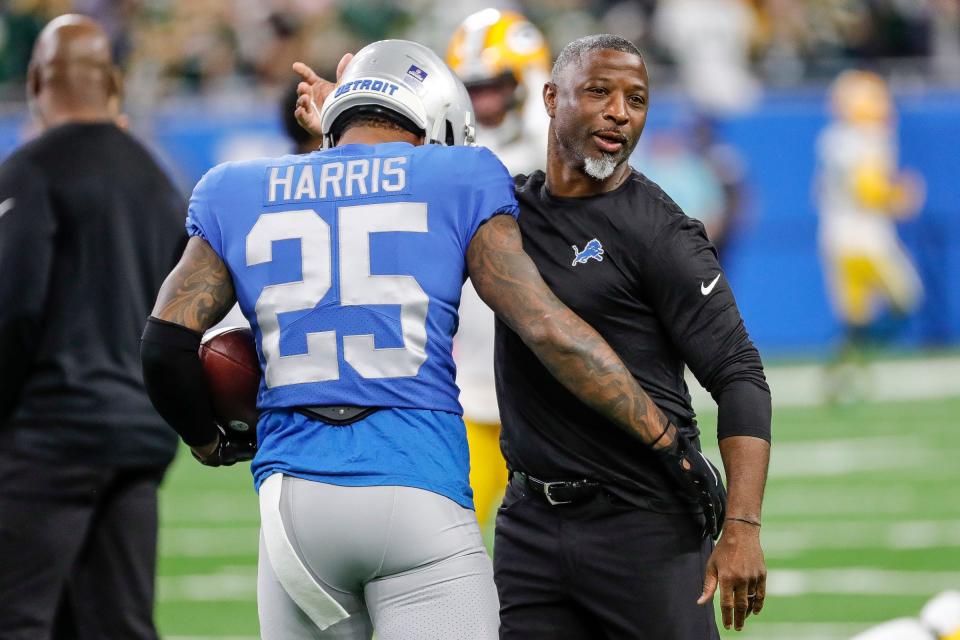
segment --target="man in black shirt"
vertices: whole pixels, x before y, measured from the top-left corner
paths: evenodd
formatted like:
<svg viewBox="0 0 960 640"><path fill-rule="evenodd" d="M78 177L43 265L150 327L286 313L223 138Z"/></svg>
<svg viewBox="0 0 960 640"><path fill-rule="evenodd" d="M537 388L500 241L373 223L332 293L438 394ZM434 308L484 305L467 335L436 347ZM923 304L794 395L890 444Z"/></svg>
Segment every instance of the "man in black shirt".
<svg viewBox="0 0 960 640"><path fill-rule="evenodd" d="M108 37L93 20L69 14L50 22L37 41L29 73L28 95L44 132L0 165L0 457L0 636L6 640L56 637L137 639L158 637L152 620L157 528L157 487L178 446L176 436L155 412L144 389L139 361L139 337L154 297L185 243L184 202L145 148L115 125L120 117L120 75L111 60Z"/></svg>
<svg viewBox="0 0 960 640"><path fill-rule="evenodd" d="M696 441L698 432L683 374L686 364L719 404L718 435L729 486L726 528L715 550L696 523L700 506L675 489L656 453L616 428L561 387L509 328L497 321L497 387L503 426L501 445L513 477L495 526L495 573L501 601L501 638L601 638L698 639L719 637L709 602L719 582L724 625L740 629L747 614L761 611L765 587L765 569L759 541L760 510L769 454L770 398L758 352L749 339L715 253L698 221L688 218L659 187L626 165L645 123L649 94L647 73L640 53L632 44L614 36L593 36L570 43L559 56L543 97L551 119L547 171L516 179L524 247L555 294L606 338L650 396L687 437Z"/></svg>

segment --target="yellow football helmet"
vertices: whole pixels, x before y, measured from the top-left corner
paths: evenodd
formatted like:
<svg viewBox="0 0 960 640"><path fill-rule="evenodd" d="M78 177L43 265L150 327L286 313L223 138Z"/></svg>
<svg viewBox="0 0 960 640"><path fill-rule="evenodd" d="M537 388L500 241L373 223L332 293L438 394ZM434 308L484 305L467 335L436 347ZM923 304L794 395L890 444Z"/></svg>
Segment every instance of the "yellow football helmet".
<svg viewBox="0 0 960 640"><path fill-rule="evenodd" d="M515 12L488 8L472 14L465 19L454 33L449 44L446 58L448 64L466 85L494 80L511 74L518 85L522 85L526 74L532 67L549 74L550 56L546 42L541 32L523 16Z"/></svg>
<svg viewBox="0 0 960 640"><path fill-rule="evenodd" d="M856 124L885 124L891 121L893 114L893 102L886 81L879 75L873 72L858 70L849 70L841 73L833 83L830 96L832 107L837 117L844 121Z"/></svg>

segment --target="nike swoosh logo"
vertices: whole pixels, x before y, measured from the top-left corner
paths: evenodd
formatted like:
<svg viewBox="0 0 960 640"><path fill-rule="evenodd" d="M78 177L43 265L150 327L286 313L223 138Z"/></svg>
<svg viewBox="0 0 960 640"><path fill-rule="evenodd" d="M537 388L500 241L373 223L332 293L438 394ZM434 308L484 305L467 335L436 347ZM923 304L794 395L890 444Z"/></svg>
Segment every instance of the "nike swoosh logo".
<svg viewBox="0 0 960 640"><path fill-rule="evenodd" d="M719 279L721 274L719 272L717 275L709 285L705 285L701 282L701 293L705 296L711 293L717 283Z"/></svg>
<svg viewBox="0 0 960 640"><path fill-rule="evenodd" d="M4 215L14 207L15 203L15 198L11 197L2 202L0 205L0 218Z"/></svg>

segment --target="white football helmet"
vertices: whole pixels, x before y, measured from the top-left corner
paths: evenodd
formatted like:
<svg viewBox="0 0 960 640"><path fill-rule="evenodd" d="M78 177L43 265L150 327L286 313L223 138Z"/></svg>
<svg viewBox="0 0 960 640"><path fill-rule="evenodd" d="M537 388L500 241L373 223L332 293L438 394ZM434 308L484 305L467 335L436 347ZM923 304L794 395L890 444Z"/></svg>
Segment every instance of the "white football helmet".
<svg viewBox="0 0 960 640"><path fill-rule="evenodd" d="M430 49L417 43L403 40L384 40L370 44L359 51L349 63L336 89L324 102L320 117L325 149L333 146L342 132L342 116L357 109L387 117L405 128L425 135L426 143L471 146L475 144L474 114L469 96L463 84L444 62Z"/></svg>

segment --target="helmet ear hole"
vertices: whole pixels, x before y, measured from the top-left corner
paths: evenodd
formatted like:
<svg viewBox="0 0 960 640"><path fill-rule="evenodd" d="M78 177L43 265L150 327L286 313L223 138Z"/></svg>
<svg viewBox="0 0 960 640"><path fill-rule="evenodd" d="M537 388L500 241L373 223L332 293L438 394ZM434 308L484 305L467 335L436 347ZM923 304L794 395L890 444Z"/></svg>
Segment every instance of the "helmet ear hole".
<svg viewBox="0 0 960 640"><path fill-rule="evenodd" d="M456 144L454 135L453 126L449 119L445 121L446 128L445 137L445 141L446 145L451 146Z"/></svg>

